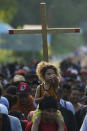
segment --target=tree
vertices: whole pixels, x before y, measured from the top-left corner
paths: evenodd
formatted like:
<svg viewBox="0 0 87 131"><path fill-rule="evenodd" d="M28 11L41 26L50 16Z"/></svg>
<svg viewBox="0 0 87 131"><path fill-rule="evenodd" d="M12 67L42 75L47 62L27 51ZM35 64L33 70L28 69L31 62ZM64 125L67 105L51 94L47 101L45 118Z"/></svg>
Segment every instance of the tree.
<svg viewBox="0 0 87 131"><path fill-rule="evenodd" d="M0 3L0 20L4 22L9 23L11 22L14 16L17 12L18 5L18 1L16 0L1 0Z"/></svg>

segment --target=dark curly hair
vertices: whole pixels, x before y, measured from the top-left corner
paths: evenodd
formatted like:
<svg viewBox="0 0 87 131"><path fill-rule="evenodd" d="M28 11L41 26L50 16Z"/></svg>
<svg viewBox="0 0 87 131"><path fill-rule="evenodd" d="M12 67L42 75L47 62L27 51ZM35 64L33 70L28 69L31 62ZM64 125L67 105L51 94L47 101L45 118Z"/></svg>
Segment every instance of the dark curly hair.
<svg viewBox="0 0 87 131"><path fill-rule="evenodd" d="M36 71L38 78L42 81L44 81L44 77L47 70L48 69L53 69L55 73L58 77L58 80L60 78L60 74L58 69L53 65L47 62L43 61L41 61L37 66Z"/></svg>

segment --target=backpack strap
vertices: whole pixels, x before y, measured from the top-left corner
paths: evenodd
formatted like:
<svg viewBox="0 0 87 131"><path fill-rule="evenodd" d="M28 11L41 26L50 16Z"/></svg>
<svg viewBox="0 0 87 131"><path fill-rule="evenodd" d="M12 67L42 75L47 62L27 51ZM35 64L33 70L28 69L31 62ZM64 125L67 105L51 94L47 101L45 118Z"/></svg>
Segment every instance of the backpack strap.
<svg viewBox="0 0 87 131"><path fill-rule="evenodd" d="M64 107L67 109L66 101L64 101Z"/></svg>

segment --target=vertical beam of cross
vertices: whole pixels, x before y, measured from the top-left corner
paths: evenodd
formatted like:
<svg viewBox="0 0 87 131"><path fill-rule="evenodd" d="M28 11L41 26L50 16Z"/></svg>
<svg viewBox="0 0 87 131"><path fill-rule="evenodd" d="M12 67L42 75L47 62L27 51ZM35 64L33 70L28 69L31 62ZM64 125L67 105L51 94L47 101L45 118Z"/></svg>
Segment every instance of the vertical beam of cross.
<svg viewBox="0 0 87 131"><path fill-rule="evenodd" d="M47 31L46 18L46 3L41 3L40 6L41 10L41 14L42 28L42 32L43 46L43 59L44 61L48 61L48 50L47 37Z"/></svg>

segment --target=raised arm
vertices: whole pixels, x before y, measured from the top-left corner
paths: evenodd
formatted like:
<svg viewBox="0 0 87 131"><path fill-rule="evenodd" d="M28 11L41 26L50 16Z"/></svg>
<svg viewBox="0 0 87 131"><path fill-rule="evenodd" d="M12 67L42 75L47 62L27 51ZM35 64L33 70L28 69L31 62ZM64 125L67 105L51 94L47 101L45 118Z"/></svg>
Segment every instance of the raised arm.
<svg viewBox="0 0 87 131"><path fill-rule="evenodd" d="M44 96L40 97L40 92L41 88L40 90L40 85L39 85L36 90L35 97L35 102L38 103L44 98Z"/></svg>

